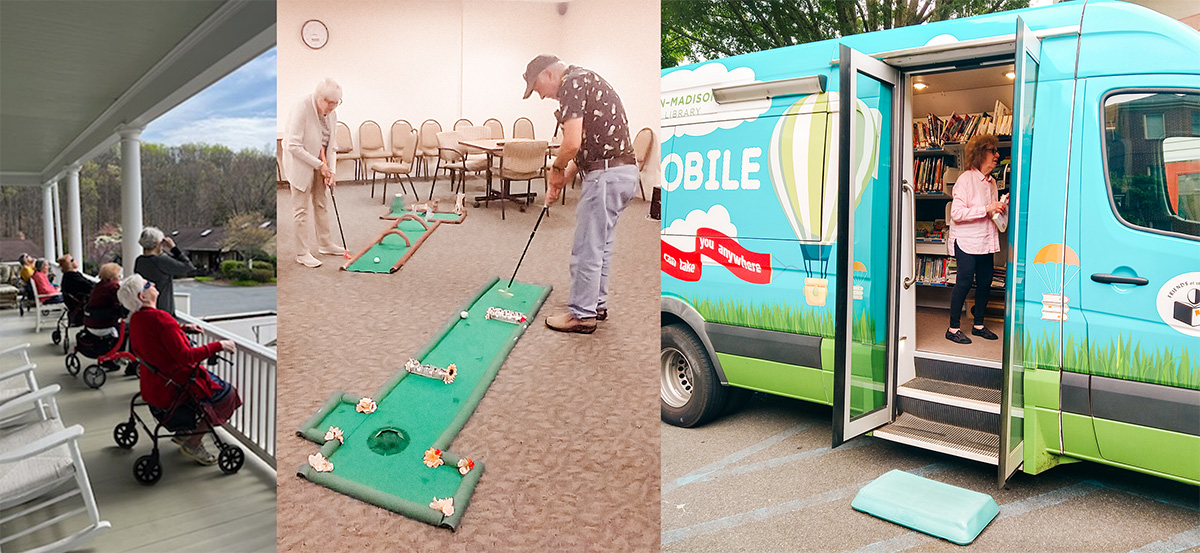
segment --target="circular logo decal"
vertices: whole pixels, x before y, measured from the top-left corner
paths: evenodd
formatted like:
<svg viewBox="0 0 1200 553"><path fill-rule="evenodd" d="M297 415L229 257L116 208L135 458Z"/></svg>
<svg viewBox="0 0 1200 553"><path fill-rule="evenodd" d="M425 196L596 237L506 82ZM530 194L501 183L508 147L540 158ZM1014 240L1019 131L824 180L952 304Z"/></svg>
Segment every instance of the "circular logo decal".
<svg viewBox="0 0 1200 553"><path fill-rule="evenodd" d="M1187 335L1200 337L1200 272L1193 272L1179 275L1167 281L1159 290L1156 301L1159 315L1171 328Z"/></svg>

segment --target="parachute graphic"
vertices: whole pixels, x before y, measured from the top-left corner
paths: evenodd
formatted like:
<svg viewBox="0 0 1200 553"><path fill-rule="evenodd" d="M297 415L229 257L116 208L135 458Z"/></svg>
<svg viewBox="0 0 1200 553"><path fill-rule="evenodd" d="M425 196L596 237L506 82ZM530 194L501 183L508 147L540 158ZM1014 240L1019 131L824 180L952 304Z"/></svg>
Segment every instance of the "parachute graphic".
<svg viewBox="0 0 1200 553"><path fill-rule="evenodd" d="M862 300L864 296L864 286L869 279L866 265L860 261L856 260L853 263L853 279L854 283L853 290L853 299L858 300Z"/></svg>
<svg viewBox="0 0 1200 553"><path fill-rule="evenodd" d="M824 305L827 292L828 259L837 233L839 97L836 92L808 95L788 107L774 128L769 150L771 181L784 212L796 236L800 241L806 275L805 288L806 301L813 306ZM856 99L855 108L856 143L853 150L856 179L851 184L852 209L857 207L867 184L877 175L882 121L881 112Z"/></svg>
<svg viewBox="0 0 1200 553"><path fill-rule="evenodd" d="M1080 262L1076 253L1069 247L1061 243L1053 243L1045 246L1038 251L1034 258L1032 265L1035 272L1046 286L1049 292L1042 295L1043 299L1042 320L1067 321L1069 308L1068 304L1069 298L1063 294L1063 288L1080 272Z"/></svg>

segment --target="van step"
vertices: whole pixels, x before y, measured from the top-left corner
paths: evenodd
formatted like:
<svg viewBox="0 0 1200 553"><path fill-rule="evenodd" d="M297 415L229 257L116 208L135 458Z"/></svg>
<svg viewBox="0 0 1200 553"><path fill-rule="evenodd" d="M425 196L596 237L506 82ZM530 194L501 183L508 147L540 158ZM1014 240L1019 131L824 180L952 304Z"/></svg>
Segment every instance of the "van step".
<svg viewBox="0 0 1200 553"><path fill-rule="evenodd" d="M927 420L908 413L903 413L893 422L874 431L873 436L878 438L994 465L998 465L999 435L995 434Z"/></svg>
<svg viewBox="0 0 1200 553"><path fill-rule="evenodd" d="M988 433L998 433L1000 428L999 404L993 404L962 401L960 405L948 400L954 400L949 396L942 396L914 390L907 390L896 395L896 414L911 414L922 419ZM981 405L987 409L980 409Z"/></svg>
<svg viewBox="0 0 1200 553"><path fill-rule="evenodd" d="M1002 373L997 362L994 367L981 364L976 360L969 360L965 358L948 358L926 354L914 357L915 373L917 377L925 378L995 390L998 394L1002 384Z"/></svg>
<svg viewBox="0 0 1200 553"><path fill-rule="evenodd" d="M1000 390L923 377L917 377L900 386L897 393L944 403L982 410L991 412L993 405L996 413L998 413L1001 396Z"/></svg>

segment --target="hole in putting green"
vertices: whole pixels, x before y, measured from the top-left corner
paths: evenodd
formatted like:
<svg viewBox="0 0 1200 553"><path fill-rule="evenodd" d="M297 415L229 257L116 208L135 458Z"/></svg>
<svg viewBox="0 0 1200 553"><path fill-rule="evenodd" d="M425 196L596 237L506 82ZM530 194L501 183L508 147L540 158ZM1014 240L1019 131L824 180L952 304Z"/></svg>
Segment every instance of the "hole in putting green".
<svg viewBox="0 0 1200 553"><path fill-rule="evenodd" d="M387 456L396 454L402 451L410 444L410 440L406 433L401 429L390 427L384 427L371 434L367 441L368 446L371 451L379 455Z"/></svg>

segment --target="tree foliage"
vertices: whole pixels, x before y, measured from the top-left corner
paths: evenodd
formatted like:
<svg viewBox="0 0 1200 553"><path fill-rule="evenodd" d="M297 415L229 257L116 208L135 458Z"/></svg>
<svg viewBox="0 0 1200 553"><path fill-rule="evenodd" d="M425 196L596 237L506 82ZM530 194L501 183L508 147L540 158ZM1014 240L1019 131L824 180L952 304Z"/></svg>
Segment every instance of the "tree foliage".
<svg viewBox="0 0 1200 553"><path fill-rule="evenodd" d="M245 149L237 153L222 145L185 145L172 147L144 142L141 149L143 224L156 226L168 231L178 227L222 226L234 215L252 214L262 219L275 218L275 161L273 151ZM80 200L83 238L85 243L97 246L96 237L111 233L121 221L121 163L119 150L116 146L82 165L80 176ZM0 236L14 237L20 234L40 243L42 232L42 188L0 187ZM60 206L66 207L65 182L60 185ZM15 256L17 252L2 252L6 258Z"/></svg>
<svg viewBox="0 0 1200 553"><path fill-rule="evenodd" d="M263 224L268 220L257 213L247 213L232 215L225 225L226 237L224 246L230 250L239 253L247 262L247 268L250 268L251 259L260 258L269 256L273 247L275 235L271 228L265 228Z"/></svg>
<svg viewBox="0 0 1200 553"><path fill-rule="evenodd" d="M691 62L724 57L867 32L1026 7L1029 0L763 0L741 1L707 0L661 0L661 63L663 68Z"/></svg>

